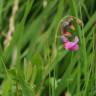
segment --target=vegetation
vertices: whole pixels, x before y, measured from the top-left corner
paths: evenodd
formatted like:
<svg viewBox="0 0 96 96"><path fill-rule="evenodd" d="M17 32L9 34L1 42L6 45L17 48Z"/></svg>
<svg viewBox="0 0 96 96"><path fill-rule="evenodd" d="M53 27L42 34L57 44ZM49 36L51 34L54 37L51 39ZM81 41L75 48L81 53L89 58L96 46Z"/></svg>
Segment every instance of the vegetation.
<svg viewBox="0 0 96 96"><path fill-rule="evenodd" d="M96 5L96 0L0 0L0 96L96 96L96 64L95 60L96 56ZM78 51L71 51L65 50L61 42L60 35L60 21L67 16L73 16L82 20L84 25L81 29L77 22L75 22L75 32L79 38L79 47L80 47Z"/></svg>

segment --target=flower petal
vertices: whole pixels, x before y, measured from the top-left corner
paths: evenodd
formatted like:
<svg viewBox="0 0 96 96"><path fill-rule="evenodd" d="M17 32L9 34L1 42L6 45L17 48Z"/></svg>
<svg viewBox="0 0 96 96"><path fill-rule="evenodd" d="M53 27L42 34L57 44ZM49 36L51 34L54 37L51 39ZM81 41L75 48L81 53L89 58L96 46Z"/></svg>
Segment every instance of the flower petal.
<svg viewBox="0 0 96 96"><path fill-rule="evenodd" d="M64 43L64 48L68 50L74 51L79 50L79 48L78 44L77 44L79 40L77 36L76 36L74 40L74 42L72 42L68 41Z"/></svg>

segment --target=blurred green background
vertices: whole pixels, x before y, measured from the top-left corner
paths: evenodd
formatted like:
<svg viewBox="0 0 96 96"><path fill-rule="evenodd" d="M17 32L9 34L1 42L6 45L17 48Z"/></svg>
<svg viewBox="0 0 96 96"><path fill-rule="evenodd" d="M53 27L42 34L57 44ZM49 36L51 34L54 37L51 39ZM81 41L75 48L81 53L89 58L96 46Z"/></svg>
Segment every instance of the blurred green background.
<svg viewBox="0 0 96 96"><path fill-rule="evenodd" d="M96 0L0 0L0 96L96 96ZM79 44L80 48L79 50L75 52L67 51L64 49L62 44L60 38L55 38L55 36L59 37L60 35L60 26L58 25L62 18L64 18L67 16L76 16L74 17L79 18L83 21L84 25L81 29L78 24L75 24L76 32L76 34L78 34L80 41L79 39ZM6 41L7 39L7 43L3 43ZM9 18L13 18L12 20ZM7 34L11 32L11 34Z"/></svg>

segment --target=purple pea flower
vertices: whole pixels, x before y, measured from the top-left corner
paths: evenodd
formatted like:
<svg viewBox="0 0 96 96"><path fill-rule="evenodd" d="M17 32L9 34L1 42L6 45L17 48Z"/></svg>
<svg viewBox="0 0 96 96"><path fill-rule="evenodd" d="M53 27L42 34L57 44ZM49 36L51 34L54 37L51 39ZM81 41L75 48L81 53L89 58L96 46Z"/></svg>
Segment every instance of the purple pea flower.
<svg viewBox="0 0 96 96"><path fill-rule="evenodd" d="M65 42L63 42L64 46L64 47L66 50L75 51L79 50L79 45L78 44L79 40L77 36L76 35L73 42L70 42L67 37L66 40L64 40L66 39L62 37L62 41L63 41Z"/></svg>

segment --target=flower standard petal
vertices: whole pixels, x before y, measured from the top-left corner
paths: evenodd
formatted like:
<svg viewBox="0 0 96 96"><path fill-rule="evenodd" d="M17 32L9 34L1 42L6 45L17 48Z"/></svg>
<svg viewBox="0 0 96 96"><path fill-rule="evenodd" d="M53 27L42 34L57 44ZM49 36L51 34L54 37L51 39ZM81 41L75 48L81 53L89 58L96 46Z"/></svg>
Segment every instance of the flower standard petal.
<svg viewBox="0 0 96 96"><path fill-rule="evenodd" d="M80 49L79 48L78 44L77 44L79 40L77 36L76 36L73 42L68 41L64 43L64 48L67 50L75 51Z"/></svg>

